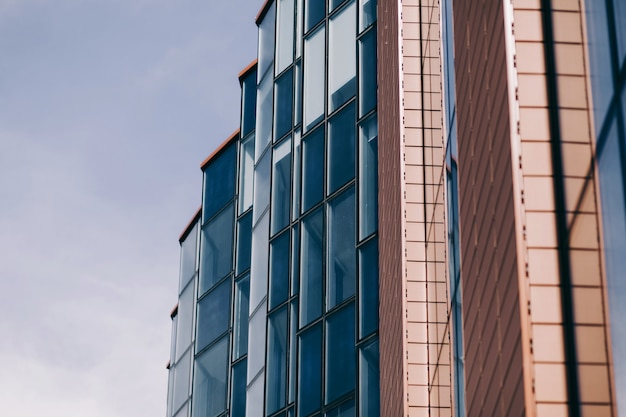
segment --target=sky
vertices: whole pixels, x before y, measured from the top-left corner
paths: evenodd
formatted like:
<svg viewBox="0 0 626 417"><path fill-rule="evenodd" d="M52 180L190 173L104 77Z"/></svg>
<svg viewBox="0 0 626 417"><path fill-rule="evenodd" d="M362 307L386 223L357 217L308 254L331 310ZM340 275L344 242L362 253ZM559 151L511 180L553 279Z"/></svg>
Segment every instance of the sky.
<svg viewBox="0 0 626 417"><path fill-rule="evenodd" d="M263 2L259 0L0 0L0 307L0 402L3 414L15 417L164 417L171 325L169 314L177 301L179 250L178 237L201 204L201 161L238 127L240 90L236 74L255 58L257 34L254 19Z"/></svg>

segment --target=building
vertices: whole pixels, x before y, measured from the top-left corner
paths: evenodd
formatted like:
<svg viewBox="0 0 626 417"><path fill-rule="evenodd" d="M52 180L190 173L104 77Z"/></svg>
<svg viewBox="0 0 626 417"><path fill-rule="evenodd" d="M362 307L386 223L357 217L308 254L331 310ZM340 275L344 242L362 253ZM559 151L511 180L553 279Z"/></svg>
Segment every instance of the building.
<svg viewBox="0 0 626 417"><path fill-rule="evenodd" d="M259 30L258 60L242 71L241 126L203 164L203 205L181 236L180 302L172 313L173 330L167 417L450 416L626 416L626 259L626 92L626 5L618 0L485 0L478 2L443 0L267 0L256 20Z"/></svg>

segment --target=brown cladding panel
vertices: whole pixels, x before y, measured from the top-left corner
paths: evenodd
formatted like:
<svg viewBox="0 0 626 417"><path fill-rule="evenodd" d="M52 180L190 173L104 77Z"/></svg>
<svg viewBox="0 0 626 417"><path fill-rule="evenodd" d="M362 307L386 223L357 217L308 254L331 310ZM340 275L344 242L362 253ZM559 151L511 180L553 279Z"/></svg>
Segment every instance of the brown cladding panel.
<svg viewBox="0 0 626 417"><path fill-rule="evenodd" d="M485 0L481 2L454 1L455 60L456 64L460 213L464 329L466 370L467 417L500 416L525 416L522 352L520 342L521 336L514 205L505 46L504 41L504 18L501 0Z"/></svg>

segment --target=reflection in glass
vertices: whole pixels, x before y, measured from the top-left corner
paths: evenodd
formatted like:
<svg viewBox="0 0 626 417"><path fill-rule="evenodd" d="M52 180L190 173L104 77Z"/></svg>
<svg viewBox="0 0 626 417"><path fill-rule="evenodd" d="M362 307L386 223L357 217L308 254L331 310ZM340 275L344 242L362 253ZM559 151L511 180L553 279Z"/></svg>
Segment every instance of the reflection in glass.
<svg viewBox="0 0 626 417"><path fill-rule="evenodd" d="M298 407L298 416L305 416L319 409L321 404L322 368L322 326L320 322L306 331L299 338L299 356Z"/></svg>
<svg viewBox="0 0 626 417"><path fill-rule="evenodd" d="M291 296L298 294L299 288L299 281L300 259L300 240L299 227L296 223L292 229L292 237L291 260Z"/></svg>
<svg viewBox="0 0 626 417"><path fill-rule="evenodd" d="M267 378L266 393L266 415L269 415L278 410L286 405L287 371L287 307L283 307L269 317L267 364L266 373Z"/></svg>
<svg viewBox="0 0 626 417"><path fill-rule="evenodd" d="M234 217L232 204L217 216L209 223L202 228L201 255L200 284L200 295L207 291L222 278L232 271L233 265L233 239Z"/></svg>
<svg viewBox="0 0 626 417"><path fill-rule="evenodd" d="M378 317L379 299L378 294L379 290L378 285L378 244L377 239L373 239L359 249L359 314L359 325L361 338L365 337L378 329Z"/></svg>
<svg viewBox="0 0 626 417"><path fill-rule="evenodd" d="M356 64L355 60L356 50L356 10L355 3L353 2L330 19L329 28L329 60L328 69L329 73L328 77L329 113L340 107L344 103L354 96L356 91Z"/></svg>
<svg viewBox="0 0 626 417"><path fill-rule="evenodd" d="M266 322L266 304L262 303L260 307L256 310L249 320L249 334L248 367L248 384L250 384L252 379L262 370L265 365ZM261 396L258 404L262 403L263 399Z"/></svg>
<svg viewBox="0 0 626 417"><path fill-rule="evenodd" d="M179 298L178 308L176 352L176 360L178 361L181 355L186 351L192 340L194 298L195 292L195 286L193 284L187 286Z"/></svg>
<svg viewBox="0 0 626 417"><path fill-rule="evenodd" d="M322 312L323 254L323 210L320 208L309 215L302 221L301 242L301 268L300 273L301 281L300 290L300 327L304 326L320 316Z"/></svg>
<svg viewBox="0 0 626 417"><path fill-rule="evenodd" d="M204 180L203 223L209 219L221 208L228 202L234 198L235 192L236 167L237 163L236 156L237 152L236 143L229 145L229 146L210 162L204 170Z"/></svg>
<svg viewBox="0 0 626 417"><path fill-rule="evenodd" d="M296 16L295 43L295 51L296 59L301 57L302 50L301 43L303 31L303 0L296 0L297 4Z"/></svg>
<svg viewBox="0 0 626 417"><path fill-rule="evenodd" d="M189 349L179 361L176 365L174 378L173 401L173 412L179 409L189 396L190 375L191 369L191 349Z"/></svg>
<svg viewBox="0 0 626 417"><path fill-rule="evenodd" d="M372 30L365 34L359 41L359 118L371 110L375 108L377 99L377 72L376 67L377 63L376 52L376 31Z"/></svg>
<svg viewBox="0 0 626 417"><path fill-rule="evenodd" d="M233 360L235 360L247 353L248 345L248 327L249 305L249 276L248 274L235 282L234 316L233 327Z"/></svg>
<svg viewBox="0 0 626 417"><path fill-rule="evenodd" d="M198 311L196 341L196 351L198 352L215 340L219 336L229 329L230 320L231 280L227 279L198 302Z"/></svg>
<svg viewBox="0 0 626 417"><path fill-rule="evenodd" d="M253 198L253 181L254 159L254 134L241 143L240 162L240 168L239 177L240 181L239 188L239 214L241 214L252 206Z"/></svg>
<svg viewBox="0 0 626 417"><path fill-rule="evenodd" d="M275 108L274 115L274 137L275 141L281 138L291 130L293 117L293 71L290 69L276 81L275 94L275 100L274 104Z"/></svg>
<svg viewBox="0 0 626 417"><path fill-rule="evenodd" d="M296 362L297 358L296 353L296 336L298 328L298 305L297 300L290 304L290 319L289 323L290 327L289 356L289 376L288 399L288 403L291 403L295 401L295 393L296 386L295 382L296 378Z"/></svg>
<svg viewBox="0 0 626 417"><path fill-rule="evenodd" d="M196 359L194 372L193 401L192 407L193 417L214 417L226 410L227 396L229 359L228 361L228 337L225 337L216 344Z"/></svg>
<svg viewBox="0 0 626 417"><path fill-rule="evenodd" d="M308 37L305 41L304 52L304 127L306 131L323 119L324 113L324 94L325 86L324 82L325 66L325 27L323 26ZM322 3L318 0L308 0L308 3L312 1Z"/></svg>
<svg viewBox="0 0 626 417"><path fill-rule="evenodd" d="M359 27L360 33L367 28L376 21L377 17L376 12L376 0L359 0L360 13L359 14Z"/></svg>
<svg viewBox="0 0 626 417"><path fill-rule="evenodd" d="M276 6L274 1L259 24L258 37L258 80L265 78L267 73L271 69L274 62L275 34L276 12L275 14ZM270 72L270 78L273 78L273 72ZM258 113L258 106L257 108L257 115Z"/></svg>
<svg viewBox="0 0 626 417"><path fill-rule="evenodd" d="M289 293L289 264L290 242L289 232L286 231L271 242L270 251L270 273L269 296L269 308L270 310L287 300Z"/></svg>
<svg viewBox="0 0 626 417"><path fill-rule="evenodd" d="M274 82L270 72L260 83L258 87L257 112L256 128L255 135L255 160L258 161L264 151L270 143L272 131L273 113L273 90Z"/></svg>
<svg viewBox="0 0 626 417"><path fill-rule="evenodd" d="M309 135L303 141L302 149L303 154L302 158L303 162L302 173L302 212L307 210L317 203L322 200L324 189L324 132L323 125Z"/></svg>
<svg viewBox="0 0 626 417"><path fill-rule="evenodd" d="M250 284L250 306L252 312L259 304L267 295L269 252L269 213L266 213L255 227L253 231L252 258L251 272L252 278Z"/></svg>
<svg viewBox="0 0 626 417"><path fill-rule="evenodd" d="M175 415L174 417L186 417L188 416L189 408L189 402L187 402Z"/></svg>
<svg viewBox="0 0 626 417"><path fill-rule="evenodd" d="M359 351L359 415L362 417L380 417L380 392L379 351L378 340L376 339L364 346Z"/></svg>
<svg viewBox="0 0 626 417"><path fill-rule="evenodd" d="M378 214L378 150L377 146L378 130L377 115L375 113L364 121L359 128L359 217L360 221L359 230L359 236L362 240L377 230Z"/></svg>
<svg viewBox="0 0 626 417"><path fill-rule="evenodd" d="M181 252L180 273L179 292L181 292L194 275L196 271L197 241L198 233L197 235L198 227L198 223L196 223L183 242L181 242Z"/></svg>
<svg viewBox="0 0 626 417"><path fill-rule="evenodd" d="M292 176L291 169L291 142L290 137L274 149L273 162L272 187L271 191L272 197L272 202L271 206L272 214L271 222L272 226L271 231L273 235L288 225L290 221L290 208L291 180Z"/></svg>
<svg viewBox="0 0 626 417"><path fill-rule="evenodd" d="M270 201L270 194L268 191L270 186L271 158L271 152L266 152L261 160L257 163L254 176L254 185L253 222L253 226L256 226L260 217L265 213Z"/></svg>
<svg viewBox="0 0 626 417"><path fill-rule="evenodd" d="M353 399L343 403L327 412L325 417L355 417L355 404Z"/></svg>
<svg viewBox="0 0 626 417"><path fill-rule="evenodd" d="M346 0L329 0L329 13L330 13L336 8L344 2Z"/></svg>
<svg viewBox="0 0 626 417"><path fill-rule="evenodd" d="M230 417L245 417L246 403L246 390L247 368L247 361L245 359L232 366L232 389L230 411Z"/></svg>
<svg viewBox="0 0 626 417"><path fill-rule="evenodd" d="M294 134L293 169L293 185L292 208L292 220L296 220L299 216L300 212L301 186L301 133L300 129L297 129Z"/></svg>
<svg viewBox="0 0 626 417"><path fill-rule="evenodd" d="M354 303L352 303L333 314L327 319L326 332L326 379L325 388L326 398L325 402L328 404L345 394L351 391L355 388L356 373L355 354L355 314Z"/></svg>
<svg viewBox="0 0 626 417"><path fill-rule="evenodd" d="M239 220L237 234L237 252L236 273L237 275L250 268L251 256L252 223L252 212L249 212Z"/></svg>
<svg viewBox="0 0 626 417"><path fill-rule="evenodd" d="M241 83L242 91L241 95L242 97L242 102L241 106L242 110L241 133L243 138L255 128L256 110L256 98L257 76L257 72L256 68L249 73L248 73Z"/></svg>
<svg viewBox="0 0 626 417"><path fill-rule="evenodd" d="M356 279L355 199L354 190L352 186L348 191L331 200L328 206L328 222L327 279L327 309L330 309L355 294Z"/></svg>
<svg viewBox="0 0 626 417"><path fill-rule="evenodd" d="M294 107L294 116L293 125L296 126L302 122L302 68L301 61L298 61L294 67L295 75L295 85L294 98L295 102Z"/></svg>
<svg viewBox="0 0 626 417"><path fill-rule="evenodd" d="M354 178L355 172L355 110L353 102L329 120L328 155L328 194L331 194L347 182Z"/></svg>
<svg viewBox="0 0 626 417"><path fill-rule="evenodd" d="M278 4L277 30L276 65L276 74L278 74L290 65L293 61L294 35L294 17L295 7L294 0L280 0Z"/></svg>
<svg viewBox="0 0 626 417"><path fill-rule="evenodd" d="M305 0L305 32L309 30L325 17L325 0Z"/></svg>

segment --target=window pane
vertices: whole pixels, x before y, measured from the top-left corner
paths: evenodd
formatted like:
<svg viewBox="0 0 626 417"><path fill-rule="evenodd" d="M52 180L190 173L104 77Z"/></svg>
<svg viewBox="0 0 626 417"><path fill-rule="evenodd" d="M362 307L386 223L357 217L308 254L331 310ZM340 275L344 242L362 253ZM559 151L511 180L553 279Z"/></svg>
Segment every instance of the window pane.
<svg viewBox="0 0 626 417"><path fill-rule="evenodd" d="M329 29L329 78L328 82L329 106L329 113L335 110L356 94L356 8L353 1L350 5L341 11L330 20Z"/></svg>
<svg viewBox="0 0 626 417"><path fill-rule="evenodd" d="M255 128L256 110L257 69L253 69L242 81L242 109L241 132L242 137L245 136Z"/></svg>
<svg viewBox="0 0 626 417"><path fill-rule="evenodd" d="M219 336L229 329L230 321L231 280L227 279L210 293L198 302L198 312L196 342L196 351L198 352L215 340Z"/></svg>
<svg viewBox="0 0 626 417"><path fill-rule="evenodd" d="M257 112L256 128L255 135L255 160L258 161L264 151L270 143L271 139L273 115L273 89L274 83L272 73L269 73L260 83L258 87Z"/></svg>
<svg viewBox="0 0 626 417"><path fill-rule="evenodd" d="M324 191L324 132L323 125L303 140L303 144L302 191L302 212L307 210L317 203L322 200Z"/></svg>
<svg viewBox="0 0 626 417"><path fill-rule="evenodd" d="M288 231L272 241L270 249L270 274L269 297L269 308L270 310L287 300L289 293L289 264L290 242L290 235Z"/></svg>
<svg viewBox="0 0 626 417"><path fill-rule="evenodd" d="M325 76L325 27L323 26L305 40L304 57L304 120L305 130L307 130L323 119L324 113L324 92L325 86L324 82ZM321 3L319 0L308 0Z"/></svg>
<svg viewBox="0 0 626 417"><path fill-rule="evenodd" d="M258 72L259 80L264 78L269 70L273 67L274 60L275 36L276 8L274 1L259 25L258 54ZM273 72L270 72L270 78L273 78Z"/></svg>
<svg viewBox="0 0 626 417"><path fill-rule="evenodd" d="M233 268L233 239L234 217L233 207L231 205L206 225L202 229L200 283L200 295L208 290L222 278L231 272Z"/></svg>
<svg viewBox="0 0 626 417"><path fill-rule="evenodd" d="M194 374L193 401L192 410L193 417L215 417L226 409L227 398L228 376L229 361L228 358L228 337L224 337L223 339L196 359Z"/></svg>
<svg viewBox="0 0 626 417"><path fill-rule="evenodd" d="M248 365L248 384L250 384L252 379L262 370L265 365L266 331L266 304L263 302L250 318L249 323L249 336ZM261 395L260 401L262 402L263 400Z"/></svg>
<svg viewBox="0 0 626 417"><path fill-rule="evenodd" d="M301 275L300 327L304 326L320 316L322 312L323 252L323 210L319 208L304 219L302 223L301 248Z"/></svg>
<svg viewBox="0 0 626 417"><path fill-rule="evenodd" d="M342 404L332 409L326 413L326 417L355 417L355 405L354 400L350 400L350 401L342 403Z"/></svg>
<svg viewBox="0 0 626 417"><path fill-rule="evenodd" d="M324 18L325 14L325 0L305 0L305 11L306 9L305 18L305 31L307 31Z"/></svg>
<svg viewBox="0 0 626 417"><path fill-rule="evenodd" d="M195 294L195 286L192 284L188 285L179 298L178 308L176 352L176 360L178 361L181 356L187 349L191 343L192 339L194 298Z"/></svg>
<svg viewBox="0 0 626 417"><path fill-rule="evenodd" d="M379 383L380 379L379 372L379 352L378 341L377 339L360 348L359 355L359 372L360 376L359 381L359 411L361 417L380 417L380 394Z"/></svg>
<svg viewBox="0 0 626 417"><path fill-rule="evenodd" d="M181 242L181 257L179 291L180 293L193 277L196 271L197 241L197 237L198 223L196 223L183 242Z"/></svg>
<svg viewBox="0 0 626 417"><path fill-rule="evenodd" d="M234 198L235 190L236 166L236 143L230 145L205 168L204 173L204 192L203 215L203 223L212 217L221 208L228 202Z"/></svg>
<svg viewBox="0 0 626 417"><path fill-rule="evenodd" d="M299 289L300 251L300 239L299 228L297 224L292 228L292 237L291 260L291 296L298 294Z"/></svg>
<svg viewBox="0 0 626 417"><path fill-rule="evenodd" d="M359 27L361 32L375 22L377 17L376 14L376 0L359 0L360 10Z"/></svg>
<svg viewBox="0 0 626 417"><path fill-rule="evenodd" d="M187 399L189 396L190 374L191 370L191 350L187 350L184 356L177 363L175 369L173 397L173 412L177 411Z"/></svg>
<svg viewBox="0 0 626 417"><path fill-rule="evenodd" d="M235 298L233 330L233 360L235 360L247 353L248 343L248 327L249 305L249 275L247 275L235 282Z"/></svg>
<svg viewBox="0 0 626 417"><path fill-rule="evenodd" d="M276 81L274 121L274 139L277 140L281 138L291 130L293 117L293 71L290 69Z"/></svg>
<svg viewBox="0 0 626 417"><path fill-rule="evenodd" d="M354 302L328 317L326 331L326 392L326 404L330 403L355 388L356 372L355 341L355 317Z"/></svg>
<svg viewBox="0 0 626 417"><path fill-rule="evenodd" d="M294 127L302 122L302 70L301 61L298 61L294 68L295 74L295 90L294 94L295 100L294 119L293 121Z"/></svg>
<svg viewBox="0 0 626 417"><path fill-rule="evenodd" d="M271 153L267 152L257 164L255 168L254 181L253 226L256 226L260 217L264 214L266 209L269 205L270 199L270 194L268 191L270 188L271 158Z"/></svg>
<svg viewBox="0 0 626 417"><path fill-rule="evenodd" d="M366 336L377 330L378 326L379 291L378 284L378 244L377 239L373 239L361 248L359 252L359 280L360 334L361 338Z"/></svg>
<svg viewBox="0 0 626 417"><path fill-rule="evenodd" d="M290 404L295 401L296 387L295 378L296 380L296 363L297 359L296 352L296 336L298 328L298 305L297 300L290 304L290 323L289 321L290 329L289 362L289 374L288 403Z"/></svg>
<svg viewBox="0 0 626 417"><path fill-rule="evenodd" d="M377 205L378 199L378 153L377 144L378 132L377 115L375 114L364 121L359 128L359 214L360 223L359 232L360 240L365 238L377 230L378 214L378 209Z"/></svg>
<svg viewBox="0 0 626 417"><path fill-rule="evenodd" d="M329 0L329 13L331 12L345 1L346 0Z"/></svg>
<svg viewBox="0 0 626 417"><path fill-rule="evenodd" d="M301 47L303 27L303 0L297 0L296 23L296 36L295 34L296 58L301 57Z"/></svg>
<svg viewBox="0 0 626 417"><path fill-rule="evenodd" d="M355 172L355 123L355 112L354 103L350 105L334 116L329 123L328 166L328 194L331 194L347 182L354 178Z"/></svg>
<svg viewBox="0 0 626 417"><path fill-rule="evenodd" d="M296 220L299 216L300 212L301 186L301 132L299 128L294 134L293 178L292 215L292 220Z"/></svg>
<svg viewBox="0 0 626 417"><path fill-rule="evenodd" d="M272 193L272 203L271 207L272 213L272 235L286 227L290 221L290 200L292 171L291 170L291 141L290 138L281 143L279 146L274 149L272 184L271 195Z"/></svg>
<svg viewBox="0 0 626 417"><path fill-rule="evenodd" d="M322 368L322 325L319 323L302 334L299 338L299 372L298 395L298 416L305 416L319 409L321 404Z"/></svg>
<svg viewBox="0 0 626 417"><path fill-rule="evenodd" d="M269 317L267 364L266 374L267 378L266 393L266 413L268 415L286 406L287 368L287 308L284 307Z"/></svg>
<svg viewBox="0 0 626 417"><path fill-rule="evenodd" d="M182 407L174 417L186 417L188 416L189 408L189 402L188 402L186 403L185 403L184 407Z"/></svg>
<svg viewBox="0 0 626 417"><path fill-rule="evenodd" d="M237 257L236 274L239 274L246 270L250 267L251 257L252 222L252 213L250 212L240 219L238 223L237 240Z"/></svg>
<svg viewBox="0 0 626 417"><path fill-rule="evenodd" d="M240 181L239 200L239 213L242 213L252 206L253 198L253 182L254 160L254 133L241 144L240 161L240 170L239 177Z"/></svg>
<svg viewBox="0 0 626 417"><path fill-rule="evenodd" d="M329 203L328 214L328 239L327 262L328 271L327 284L327 305L329 310L355 294L356 278L355 198L354 188L350 189L334 199Z"/></svg>
<svg viewBox="0 0 626 417"><path fill-rule="evenodd" d="M278 4L277 40L276 61L276 74L280 73L293 62L294 34L294 17L295 7L294 0L280 0Z"/></svg>
<svg viewBox="0 0 626 417"><path fill-rule="evenodd" d="M359 41L359 71L360 75L359 82L359 118L376 106L377 88L376 53L376 31L372 30L363 36Z"/></svg>
<svg viewBox="0 0 626 417"><path fill-rule="evenodd" d="M232 367L232 390L230 410L230 417L245 417L246 403L246 390L247 368L247 361L244 359Z"/></svg>
<svg viewBox="0 0 626 417"><path fill-rule="evenodd" d="M253 312L267 294L269 256L269 213L266 213L260 220L253 230L252 257L250 291L250 308Z"/></svg>

